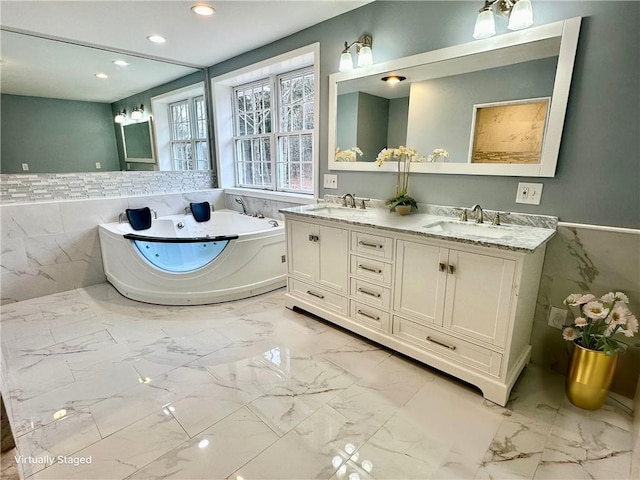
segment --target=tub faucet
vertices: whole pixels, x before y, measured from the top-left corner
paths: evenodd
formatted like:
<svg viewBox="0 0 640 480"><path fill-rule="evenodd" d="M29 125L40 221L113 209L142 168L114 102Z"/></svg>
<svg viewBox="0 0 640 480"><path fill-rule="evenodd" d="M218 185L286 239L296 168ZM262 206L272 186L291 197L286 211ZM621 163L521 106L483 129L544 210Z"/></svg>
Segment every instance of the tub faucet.
<svg viewBox="0 0 640 480"><path fill-rule="evenodd" d="M343 206L350 206L351 209L352 208L356 208L356 204L355 199L353 194L347 193L342 196L343 204ZM351 206L347 201L347 200L349 197L351 200Z"/></svg>
<svg viewBox="0 0 640 480"><path fill-rule="evenodd" d="M241 205L243 210L243 214L245 215L249 215L248 214L245 202L244 201L241 197L236 197L235 200L235 202Z"/></svg>
<svg viewBox="0 0 640 480"><path fill-rule="evenodd" d="M128 221L127 217L126 212L121 212L119 215L119 223L124 223L128 222Z"/></svg>
<svg viewBox="0 0 640 480"><path fill-rule="evenodd" d="M483 223L484 221L483 216L483 212L482 208L479 204L475 204L471 209L472 212L475 212L476 218L475 222L478 223Z"/></svg>

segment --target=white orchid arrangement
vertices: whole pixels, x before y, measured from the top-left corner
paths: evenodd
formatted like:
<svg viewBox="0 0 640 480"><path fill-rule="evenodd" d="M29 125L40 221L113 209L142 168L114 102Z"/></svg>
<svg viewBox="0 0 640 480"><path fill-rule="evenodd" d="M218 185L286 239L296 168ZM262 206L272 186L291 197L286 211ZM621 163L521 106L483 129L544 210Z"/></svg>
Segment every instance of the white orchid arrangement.
<svg viewBox="0 0 640 480"><path fill-rule="evenodd" d="M582 347L593 350L604 351L608 356L617 351L624 352L628 346L624 343L611 337L617 333L624 334L625 337L631 337L638 332L638 320L627 307L629 300L626 294L619 292L610 292L598 298L591 294L571 294L564 300L564 304L572 307L576 307L580 313L575 319L573 325L565 327L563 331L563 338L568 341L577 341Z"/></svg>
<svg viewBox="0 0 640 480"><path fill-rule="evenodd" d="M335 161L342 162L355 162L357 159L356 155L363 156L363 151L358 147L356 146L346 150L341 151L340 148L336 148L334 157Z"/></svg>
<svg viewBox="0 0 640 480"><path fill-rule="evenodd" d="M397 148L386 148L380 151L376 159L379 168L384 162L395 160L397 164L397 173L396 196L386 202L389 206L389 208L392 212L398 205L410 205L417 210L417 201L407 194L410 169L411 162L425 162L425 156L418 157L417 150L403 146Z"/></svg>
<svg viewBox="0 0 640 480"><path fill-rule="evenodd" d="M441 157L445 159L449 158L449 152L444 149L440 148L436 149L434 149L432 153L427 157L427 162L433 162L437 161L437 159Z"/></svg>

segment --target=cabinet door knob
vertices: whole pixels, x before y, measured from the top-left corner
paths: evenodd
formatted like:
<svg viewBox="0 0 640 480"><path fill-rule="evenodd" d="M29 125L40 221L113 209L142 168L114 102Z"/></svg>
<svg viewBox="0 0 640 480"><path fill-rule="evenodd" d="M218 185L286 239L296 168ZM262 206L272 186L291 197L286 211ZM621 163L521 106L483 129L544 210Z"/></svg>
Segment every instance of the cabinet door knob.
<svg viewBox="0 0 640 480"><path fill-rule="evenodd" d="M439 271L441 272L445 272L446 270L446 264L444 263L439 263Z"/></svg>
<svg viewBox="0 0 640 480"><path fill-rule="evenodd" d="M449 274L454 274L455 272L455 266L453 265L448 265Z"/></svg>

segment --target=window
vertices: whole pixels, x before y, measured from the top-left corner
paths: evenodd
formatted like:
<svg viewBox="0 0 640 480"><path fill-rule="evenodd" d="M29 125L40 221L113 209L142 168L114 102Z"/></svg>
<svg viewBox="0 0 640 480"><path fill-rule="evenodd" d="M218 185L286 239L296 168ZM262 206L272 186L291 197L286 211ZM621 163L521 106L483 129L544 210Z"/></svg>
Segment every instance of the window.
<svg viewBox="0 0 640 480"><path fill-rule="evenodd" d="M312 67L278 75L233 88L234 120L234 149L236 176L236 185L242 187L312 194L314 186L313 171L314 147L314 71Z"/></svg>
<svg viewBox="0 0 640 480"><path fill-rule="evenodd" d="M209 170L209 164L207 138L207 128L205 102L203 96L189 98L169 105L171 156L172 169L180 171L189 170Z"/></svg>

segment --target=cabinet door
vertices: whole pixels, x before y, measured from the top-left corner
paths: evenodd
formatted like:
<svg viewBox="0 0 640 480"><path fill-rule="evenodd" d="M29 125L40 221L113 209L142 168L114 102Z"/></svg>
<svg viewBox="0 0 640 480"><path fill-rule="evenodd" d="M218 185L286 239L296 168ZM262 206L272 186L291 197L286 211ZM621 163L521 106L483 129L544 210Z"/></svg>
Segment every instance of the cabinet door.
<svg viewBox="0 0 640 480"><path fill-rule="evenodd" d="M318 271L316 281L326 287L332 288L346 294L348 293L348 273L349 261L348 257L349 243L349 231L344 229L318 225L318 239L317 243L319 250L319 258Z"/></svg>
<svg viewBox="0 0 640 480"><path fill-rule="evenodd" d="M315 234L316 225L304 222L294 221L288 220L287 225L289 234L288 243L289 256L288 263L288 273L307 281L315 281L316 277L318 250L317 244L309 236Z"/></svg>
<svg viewBox="0 0 640 480"><path fill-rule="evenodd" d="M457 333L491 344L504 347L508 328L516 261L486 255L450 250L448 264L453 268L453 273L448 273L444 326Z"/></svg>
<svg viewBox="0 0 640 480"><path fill-rule="evenodd" d="M446 267L448 249L401 240L397 241L394 310L418 321L425 323L442 325L444 309L444 291L448 273L440 266Z"/></svg>

